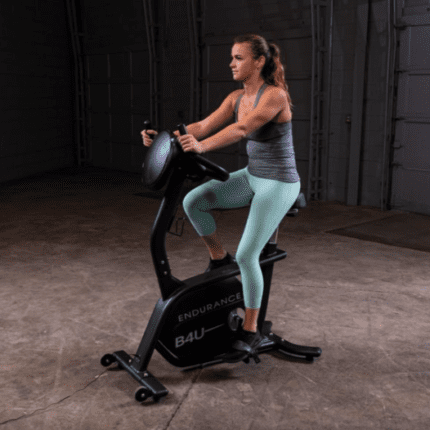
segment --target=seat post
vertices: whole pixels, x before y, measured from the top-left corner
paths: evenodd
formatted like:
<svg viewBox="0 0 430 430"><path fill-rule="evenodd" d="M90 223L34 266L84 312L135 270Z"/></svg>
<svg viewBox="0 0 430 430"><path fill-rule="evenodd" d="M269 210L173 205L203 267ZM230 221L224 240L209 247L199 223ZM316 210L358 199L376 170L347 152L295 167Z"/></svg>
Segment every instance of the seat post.
<svg viewBox="0 0 430 430"><path fill-rule="evenodd" d="M277 252L277 243L279 228L279 224L276 229L266 244L261 253L261 255L265 256L269 256Z"/></svg>
<svg viewBox="0 0 430 430"><path fill-rule="evenodd" d="M277 244L279 228L279 224L269 240L268 243L275 244Z"/></svg>

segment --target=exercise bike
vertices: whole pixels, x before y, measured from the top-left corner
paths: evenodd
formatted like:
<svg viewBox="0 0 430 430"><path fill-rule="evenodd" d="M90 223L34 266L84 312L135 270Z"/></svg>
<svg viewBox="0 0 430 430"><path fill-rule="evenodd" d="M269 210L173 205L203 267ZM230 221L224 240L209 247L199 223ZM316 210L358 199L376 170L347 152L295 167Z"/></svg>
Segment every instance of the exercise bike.
<svg viewBox="0 0 430 430"><path fill-rule="evenodd" d="M254 355L233 349L235 334L242 322L241 312L245 309L242 292L242 285L236 276L241 274L238 265L234 263L181 281L172 276L165 246L167 232L171 229L180 200L181 190L186 179L196 182L208 176L221 181L229 180L229 172L198 154L184 152L176 136L169 131L162 131L155 138L145 157L142 180L150 190L158 191L167 185L166 190L151 231L150 244L152 257L162 296L156 304L136 353L133 357L123 351L106 354L101 358L101 364L106 367L114 363L129 373L141 386L135 392L135 401L142 402L151 396L155 402L169 392L147 368L155 348L173 366L189 369L203 368L222 363L249 362L251 358L259 362L258 354L276 350L287 356L312 362L319 358L322 352L320 348L296 345L283 339L272 332L272 322L265 321L274 263L287 257L287 253L277 248L278 226L260 254L260 263L264 279L264 289L257 326L263 338ZM286 216L296 216L300 207L306 206L305 195L301 194ZM184 124L178 126L181 135L188 134ZM145 129L151 128L150 122L145 120Z"/></svg>

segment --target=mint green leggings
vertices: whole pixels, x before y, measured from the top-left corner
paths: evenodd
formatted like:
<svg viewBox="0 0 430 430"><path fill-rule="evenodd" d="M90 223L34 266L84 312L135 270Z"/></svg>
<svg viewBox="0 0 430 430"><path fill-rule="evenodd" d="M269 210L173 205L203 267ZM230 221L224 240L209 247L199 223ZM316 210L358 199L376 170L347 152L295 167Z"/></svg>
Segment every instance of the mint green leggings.
<svg viewBox="0 0 430 430"><path fill-rule="evenodd" d="M206 236L212 234L216 231L216 223L210 211L213 209L242 208L251 202L249 214L243 234L236 253L236 260L240 269L243 288L244 303L247 308L260 308L264 285L263 275L259 262L260 253L271 236L286 214L295 202L300 192L300 181L295 183L286 183L275 180L259 178L251 175L247 168L231 173L228 181L211 180L194 189L187 194L183 201L183 207L189 219L199 236Z"/></svg>

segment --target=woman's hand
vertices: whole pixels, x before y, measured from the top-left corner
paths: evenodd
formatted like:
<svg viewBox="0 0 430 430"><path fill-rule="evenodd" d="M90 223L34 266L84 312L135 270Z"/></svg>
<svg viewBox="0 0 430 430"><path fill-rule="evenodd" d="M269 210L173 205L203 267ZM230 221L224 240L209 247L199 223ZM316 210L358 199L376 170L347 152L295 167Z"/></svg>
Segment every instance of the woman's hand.
<svg viewBox="0 0 430 430"><path fill-rule="evenodd" d="M144 146L150 147L152 144L153 140L158 133L157 131L153 130L143 130L141 133L143 141ZM149 133L155 136L153 138L149 137Z"/></svg>
<svg viewBox="0 0 430 430"><path fill-rule="evenodd" d="M203 146L201 142L197 141L193 135L187 134L188 135L183 135L178 137L178 141L179 141L185 153L186 152L194 152L198 154L202 154L203 152Z"/></svg>

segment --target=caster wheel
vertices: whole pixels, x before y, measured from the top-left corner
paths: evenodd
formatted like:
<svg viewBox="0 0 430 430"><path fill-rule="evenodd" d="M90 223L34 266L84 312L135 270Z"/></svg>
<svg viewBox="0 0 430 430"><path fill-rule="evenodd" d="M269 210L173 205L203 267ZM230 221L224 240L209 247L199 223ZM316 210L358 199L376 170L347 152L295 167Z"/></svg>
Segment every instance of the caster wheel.
<svg viewBox="0 0 430 430"><path fill-rule="evenodd" d="M238 313L238 309L234 309L236 310L231 311L228 317L228 325L231 331L233 332L237 332L237 331L241 326L243 319Z"/></svg>
<svg viewBox="0 0 430 430"><path fill-rule="evenodd" d="M103 356L101 360L101 365L105 367L107 367L113 363L117 361L116 360L112 354L107 354Z"/></svg>
<svg viewBox="0 0 430 430"><path fill-rule="evenodd" d="M136 390L135 395L135 400L141 403L151 396L151 392L146 388L144 387L140 387Z"/></svg>

